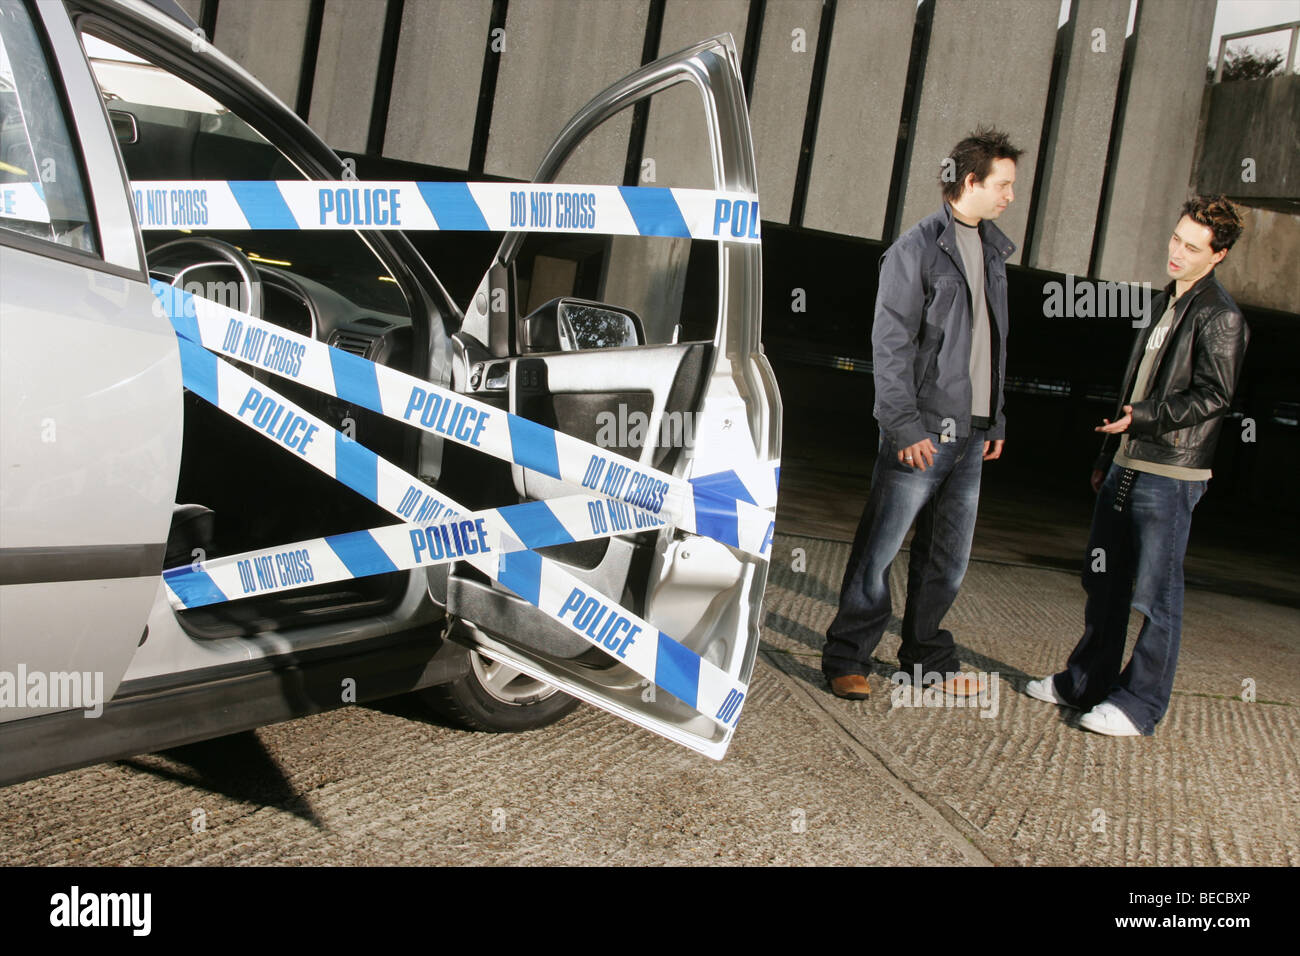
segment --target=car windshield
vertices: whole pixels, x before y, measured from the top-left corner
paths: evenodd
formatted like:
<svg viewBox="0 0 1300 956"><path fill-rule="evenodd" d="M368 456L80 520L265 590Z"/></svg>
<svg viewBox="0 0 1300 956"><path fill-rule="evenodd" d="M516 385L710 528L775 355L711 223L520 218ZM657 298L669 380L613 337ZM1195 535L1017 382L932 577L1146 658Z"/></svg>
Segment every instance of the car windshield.
<svg viewBox="0 0 1300 956"><path fill-rule="evenodd" d="M297 166L256 130L220 102L179 77L98 37L83 33L83 43L118 136L123 158L132 181L167 180L289 180L306 178ZM293 230L213 230L196 226L193 230L153 231L144 234L149 248L185 235L201 234L221 239L237 247L254 263L280 268L322 284L359 306L392 314L409 315L406 301L386 268L355 233L343 231L323 235Z"/></svg>

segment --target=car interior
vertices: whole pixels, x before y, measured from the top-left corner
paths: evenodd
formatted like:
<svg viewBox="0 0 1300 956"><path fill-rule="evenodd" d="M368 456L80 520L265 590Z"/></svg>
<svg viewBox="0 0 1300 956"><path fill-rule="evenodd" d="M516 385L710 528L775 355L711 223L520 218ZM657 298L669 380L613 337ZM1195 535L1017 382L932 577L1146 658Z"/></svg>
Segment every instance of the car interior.
<svg viewBox="0 0 1300 956"><path fill-rule="evenodd" d="M593 442L601 422L643 421L655 408L679 420L695 407L709 366L717 315L716 250L713 244L671 239L614 240L606 236L530 234L511 261L509 326L490 334L506 340L505 357L464 329L453 336L457 368L482 372L456 384L476 398ZM213 230L145 231L150 275L366 358L416 374L412 309L381 257L355 231ZM393 516L186 392L182 463L166 565L178 564L320 536L392 524ZM191 82L101 38L83 32L83 44L105 100L131 180L269 180L305 178L292 161L241 118ZM183 626L195 638L226 637L374 613L394 604L404 589L404 571L179 612ZM436 466L438 489L474 510L574 492L450 442L443 444ZM263 371L242 368L388 460L418 475L423 462L419 432ZM655 534L643 533L546 548L544 553L636 609L643 601L627 582L647 579ZM462 562L449 570L447 608L497 634L517 631L518 600ZM608 666L608 658L557 625L539 620L522 641L547 656ZM682 454L681 442L660 443L657 435L624 427L608 442L612 451L670 470ZM588 313L587 342L556 342L555 304L563 299L572 315ZM600 300L636 303L625 311L636 333L630 340L590 332L613 317ZM621 374L595 351L615 345L640 345ZM679 298L667 308L655 300L654 269L667 270ZM611 279L621 256L631 285Z"/></svg>
<svg viewBox="0 0 1300 956"><path fill-rule="evenodd" d="M361 356L406 370L411 369L413 331L409 305L381 258L353 232L312 233L287 230L248 232L204 229L144 232L150 276ZM282 450L188 391L184 398L184 445L166 566L394 522L392 515ZM131 180L295 179L303 176L290 160L243 120L188 82L105 40L83 33L83 43L113 123ZM370 614L394 602L404 587L404 573L356 579L178 613L188 632L197 637L223 637L347 616ZM396 423L249 365L239 367L394 463L414 471L419 436Z"/></svg>

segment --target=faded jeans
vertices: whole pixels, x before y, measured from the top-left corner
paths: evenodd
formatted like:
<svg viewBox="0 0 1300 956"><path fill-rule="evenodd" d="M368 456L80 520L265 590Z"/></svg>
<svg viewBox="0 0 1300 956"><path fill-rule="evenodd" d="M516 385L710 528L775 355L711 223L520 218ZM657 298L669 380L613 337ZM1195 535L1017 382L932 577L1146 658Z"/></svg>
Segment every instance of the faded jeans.
<svg viewBox="0 0 1300 956"><path fill-rule="evenodd" d="M1183 565L1193 510L1207 488L1207 481L1186 481L1137 471L1124 512L1116 512L1113 506L1122 468L1112 464L1097 498L1083 572L1086 595L1084 634L1069 658L1065 672L1055 675L1054 686L1062 700L1086 710L1107 699L1124 712L1144 735L1151 735L1168 708L1180 644L1184 589ZM1146 617L1128 665L1120 672L1131 606Z"/></svg>
<svg viewBox="0 0 1300 956"><path fill-rule="evenodd" d="M956 597L967 568L977 513L985 431L975 429L970 436L943 443L931 436L937 452L933 466L923 471L899 463L897 450L882 435L872 476L869 496L857 530L842 585L838 612L828 631L821 667L828 679L849 674L868 674L871 669L871 657L892 615L888 571L914 521L917 527L911 546L899 662L901 669L911 674L918 665L922 673L948 674L959 668L952 634L938 627Z"/></svg>

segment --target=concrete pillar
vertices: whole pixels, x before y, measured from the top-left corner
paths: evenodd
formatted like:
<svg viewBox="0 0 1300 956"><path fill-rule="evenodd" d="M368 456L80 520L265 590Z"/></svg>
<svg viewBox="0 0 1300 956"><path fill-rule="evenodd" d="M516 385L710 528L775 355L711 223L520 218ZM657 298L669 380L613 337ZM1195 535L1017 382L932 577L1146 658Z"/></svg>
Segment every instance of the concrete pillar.
<svg viewBox="0 0 1300 956"><path fill-rule="evenodd" d="M309 125L332 147L339 150L363 153L366 148L387 5L385 0L327 0L324 8L308 117Z"/></svg>
<svg viewBox="0 0 1300 956"><path fill-rule="evenodd" d="M1216 4L1213 0L1142 0L1135 28L1135 48L1130 88L1112 180L1111 194L1107 209L1098 272L1100 279L1164 284L1168 238L1176 222L1179 207L1188 194L1201 102L1206 89L1205 74Z"/></svg>
<svg viewBox="0 0 1300 956"><path fill-rule="evenodd" d="M907 175L900 234L941 207L939 181L943 161L953 146L980 123L994 125L1007 132L1015 145L1025 150L1018 164L1015 200L996 224L1019 247L1025 231L1055 46L1059 5L1038 0L983 0L979 3L937 0ZM1010 261L1020 263L1019 248Z"/></svg>
<svg viewBox="0 0 1300 956"><path fill-rule="evenodd" d="M309 0L280 0L274 3L265 3L260 0L224 0L219 4L213 41L221 51L241 65L290 107L294 107L299 86L307 19L310 5Z"/></svg>
<svg viewBox="0 0 1300 956"><path fill-rule="evenodd" d="M385 157L463 170L469 167L484 57L502 55L489 51L491 3L465 3L458 0L421 0L404 5L384 149Z"/></svg>
<svg viewBox="0 0 1300 956"><path fill-rule="evenodd" d="M837 5L810 176L804 225L811 228L874 239L882 238L893 166L897 133L916 12L916 0L882 0L873 3L850 0Z"/></svg>
<svg viewBox="0 0 1300 956"><path fill-rule="evenodd" d="M1125 39L1130 0L1076 0L1071 38L1059 87L1059 103L1047 147L1048 159L1040 192L1031 265L1037 268L1078 275L1087 274L1097 220Z"/></svg>
<svg viewBox="0 0 1300 956"><path fill-rule="evenodd" d="M698 93L693 86L684 84L653 97L650 104L642 160L654 159L654 180L646 179L644 172L637 183L644 186L714 188L711 152L704 113ZM731 33L739 51L745 39L749 0L720 0L702 5L688 0L667 0L657 55L664 56L721 33Z"/></svg>
<svg viewBox="0 0 1300 956"><path fill-rule="evenodd" d="M822 0L767 0L750 111L757 164L762 216L766 220L785 223L789 221L802 144L810 85L819 37Z"/></svg>
<svg viewBox="0 0 1300 956"><path fill-rule="evenodd" d="M640 65L649 6L649 0L512 0L509 6L485 167L487 173L530 180L560 129L593 95ZM631 111L625 111L602 126L567 164L562 177L568 182L622 183L631 119Z"/></svg>

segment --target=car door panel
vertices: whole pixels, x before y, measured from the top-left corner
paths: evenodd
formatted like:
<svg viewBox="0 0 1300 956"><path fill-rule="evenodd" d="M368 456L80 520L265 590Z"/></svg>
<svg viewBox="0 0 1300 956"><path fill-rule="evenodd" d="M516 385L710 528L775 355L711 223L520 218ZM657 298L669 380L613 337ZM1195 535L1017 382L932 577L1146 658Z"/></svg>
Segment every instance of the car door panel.
<svg viewBox="0 0 1300 956"><path fill-rule="evenodd" d="M181 379L174 332L153 310L154 298L147 285L17 249L0 246L0 270L6 278L0 330L0 377L5 395L0 460L0 670L15 674L20 664L29 673L87 672L102 674L103 695L110 698L136 650L157 592L174 499L181 444ZM32 715L28 708L0 708L0 722Z"/></svg>
<svg viewBox="0 0 1300 956"><path fill-rule="evenodd" d="M0 313L0 382L4 409L0 421L0 673L44 675L46 695L43 705L29 682L24 698L0 709L0 723L64 708L69 698L54 693L54 684L77 674L92 682L99 705L112 696L144 637L146 620L162 586L159 578L174 501L181 446L181 374L175 336L145 281L141 248L111 127L64 5L46 2L6 8L6 45L15 44L10 66L21 105L25 88L47 136L55 127L47 123L61 110L67 137L40 167L44 182L81 183L94 220L96 253L70 250L58 239L33 241L0 228L0 269L4 306Z"/></svg>
<svg viewBox="0 0 1300 956"><path fill-rule="evenodd" d="M517 414L683 478L778 457L780 401L759 345L760 258L757 246L724 241L717 244L717 326L713 341L514 355L510 346L526 336L507 332L490 315L471 304L464 329L496 357L486 364L499 370L477 380L508 390L510 410ZM568 545L540 550L586 584L624 606L735 678L746 682L754 664L767 563L699 534L667 528L620 535L583 550ZM466 638L488 654L600 707L717 759L724 754L733 730L653 684L543 615L501 586L456 565L449 576L448 608ZM566 127L542 164L536 181L553 182L564 161L590 131L621 109L683 82L694 85L705 107L715 189L756 193L752 147L734 46L729 37L710 40L646 67L602 93ZM479 308L504 297L518 316L512 265L522 245L522 234L509 235L474 299ZM517 466L510 467L517 499L545 499L578 493L582 490ZM666 440L661 427L670 414L685 418L691 435ZM622 430L634 411L647 415L643 436L634 436Z"/></svg>

